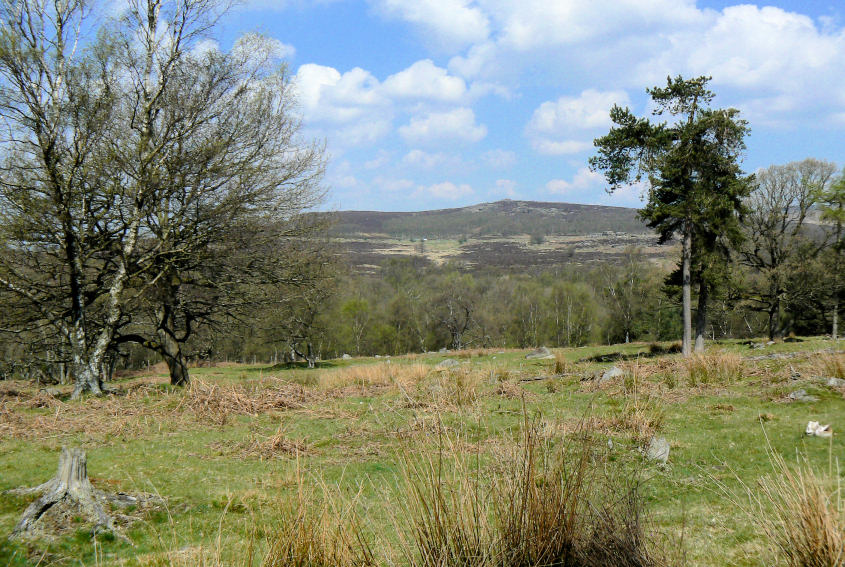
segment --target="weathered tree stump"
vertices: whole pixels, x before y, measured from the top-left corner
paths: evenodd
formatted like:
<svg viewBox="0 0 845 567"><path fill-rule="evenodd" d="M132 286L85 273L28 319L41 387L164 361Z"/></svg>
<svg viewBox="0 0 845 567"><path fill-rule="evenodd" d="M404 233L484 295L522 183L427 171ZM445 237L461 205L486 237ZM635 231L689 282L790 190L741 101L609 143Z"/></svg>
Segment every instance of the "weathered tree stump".
<svg viewBox="0 0 845 567"><path fill-rule="evenodd" d="M83 450L63 447L56 476L47 482L36 487L11 491L17 494L41 493L40 497L27 507L12 533L11 538L22 536L34 530L47 512L51 510L58 511L63 509L72 512L74 516L82 516L93 524L94 533L101 530L115 530L114 518L106 511L106 504L125 506L138 504L153 498L146 496L137 497L122 493L112 494L94 488L88 477L86 455Z"/></svg>

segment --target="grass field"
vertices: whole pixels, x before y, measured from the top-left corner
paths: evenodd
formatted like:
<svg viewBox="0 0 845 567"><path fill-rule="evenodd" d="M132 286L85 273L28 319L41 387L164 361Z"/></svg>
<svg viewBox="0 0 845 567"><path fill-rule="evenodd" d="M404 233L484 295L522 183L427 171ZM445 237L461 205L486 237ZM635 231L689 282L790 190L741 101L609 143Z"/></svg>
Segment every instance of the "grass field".
<svg viewBox="0 0 845 567"><path fill-rule="evenodd" d="M827 377L842 377L845 355L821 338L754 348L735 342L709 346L708 355L690 362L642 344L555 350L557 360L525 360L526 351L484 350L325 362L317 369L227 365L192 369L193 385L187 390L171 389L164 374L138 373L115 382L119 395L73 402L24 383L0 381L0 491L39 484L53 476L62 445L85 448L93 485L103 490L159 494L165 503L129 511L117 534L105 533L93 538L81 518L68 518L57 537L5 541L31 497L0 492L0 566L36 564L99 565L244 565L252 548L257 566L279 532L301 519L297 503L325 512L330 524L354 517L378 564L403 564L403 525L409 512L408 479L438 458L470 465L467 474L487 478L514 453L528 426L547 444L589 437L596 462L623 475L636 470L654 530L684 554L688 565L763 565L767 543L757 522L742 511L748 488L756 493L759 479L773 473L772 454L793 463L802 455L824 476L838 481L843 438L822 439L803 435L808 420L841 426L845 419L843 390L825 385ZM648 461L641 452L654 435L664 436L672 445L668 465ZM624 375L602 383L586 379L615 364ZM788 395L801 388L816 401L793 401ZM600 355L620 354L622 360L603 362ZM438 366L446 357L457 364Z"/></svg>

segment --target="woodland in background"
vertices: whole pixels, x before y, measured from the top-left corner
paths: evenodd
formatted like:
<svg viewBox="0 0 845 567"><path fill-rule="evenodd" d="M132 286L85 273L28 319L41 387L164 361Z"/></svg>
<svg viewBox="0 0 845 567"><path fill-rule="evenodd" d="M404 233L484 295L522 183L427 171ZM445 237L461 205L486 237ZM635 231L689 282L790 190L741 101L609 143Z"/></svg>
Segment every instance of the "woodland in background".
<svg viewBox="0 0 845 567"><path fill-rule="evenodd" d="M345 354L359 356L388 355L473 347L523 348L544 346L561 347L641 341L678 341L681 322L680 270L662 267L631 247L619 263L556 266L529 274L477 270L458 264L432 265L422 257L386 259L378 276L356 274L347 269L340 272L330 287L321 286L299 301L259 309L241 325L234 324L221 332L206 332L196 346L214 360L266 361L277 363L298 359L337 358ZM719 255L708 255L693 268L707 271L708 305L705 334L708 339L767 337L771 340L795 335L837 335L843 292L843 204L845 200L845 178L831 162L810 159L764 169L749 180L752 186L741 222L741 235Z"/></svg>
<svg viewBox="0 0 845 567"><path fill-rule="evenodd" d="M510 273L474 269L458 264L434 265L421 256L385 259L379 275L361 275L342 265L342 258L329 241L313 237L298 256L302 269L320 270L322 285L276 284L256 287L262 300L243 305L236 316L224 313L198 328L183 347L188 361L260 361L278 364L353 356L391 355L444 349L553 347L678 340L681 319L679 273L644 257L636 248L627 249L620 263L557 266L533 273ZM835 313L842 307L842 212L843 178L828 161L808 160L765 169L757 174L744 219L742 243L730 250L725 264L714 265L706 328L707 339L770 337L831 334ZM26 376L47 381L59 380L44 341L33 335L29 341L11 340L18 337L6 337L4 376ZM135 368L159 361L153 352L128 342L113 350L109 368ZM824 181L822 191L815 185L820 178Z"/></svg>
<svg viewBox="0 0 845 567"><path fill-rule="evenodd" d="M810 159L746 175L740 167L748 126L735 109L712 109L707 77L667 79L667 87L647 89L661 112L684 121L651 122L615 105L610 114L615 126L599 140L590 168L604 173L611 189L648 177L648 202L639 215L667 243L683 241L679 270L665 270L632 248L614 264L562 264L534 273L497 273L455 264L429 265L420 257L386 260L377 276L354 274L328 236L329 214L313 214L325 197L323 145L304 139L288 72L272 41L250 33L238 39L228 53L200 48L230 5L227 0L129 0L120 14L97 13L86 1L0 0L0 109L8 127L0 140L0 281L2 377L74 384L73 396L102 393L114 372L164 360L173 385L188 384L190 362L230 360L308 362L348 355L381 355L473 347L565 346L679 338L683 326L684 354L691 353L692 293L696 293L696 350L703 350L704 338L837 333L842 300L845 182L833 163ZM516 229L505 223L498 227L503 235ZM534 230L555 229L540 221Z"/></svg>

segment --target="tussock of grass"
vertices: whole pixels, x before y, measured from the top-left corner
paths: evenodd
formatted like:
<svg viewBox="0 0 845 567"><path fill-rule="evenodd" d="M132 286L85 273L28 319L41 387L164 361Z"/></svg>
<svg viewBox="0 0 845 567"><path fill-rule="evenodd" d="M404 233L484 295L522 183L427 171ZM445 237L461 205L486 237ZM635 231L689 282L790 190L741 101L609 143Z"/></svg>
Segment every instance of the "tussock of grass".
<svg viewBox="0 0 845 567"><path fill-rule="evenodd" d="M414 567L464 566L468 567L623 566L661 566L667 564L655 533L650 529L643 511L643 501L636 489L623 490L619 498L614 482L606 482L609 463L598 462L589 436L579 435L577 443L557 445L542 442L538 425L526 423L523 440L510 452L499 456L495 474L481 465L480 456L468 457L458 449L463 445L450 438L446 438L438 454L425 456L420 460L406 458L404 482L404 517L394 519L401 534L400 547L406 562Z"/></svg>
<svg viewBox="0 0 845 567"><path fill-rule="evenodd" d="M611 415L605 416L592 415L582 418L566 421L559 428L562 435L570 435L579 433L596 434L604 436L629 438L639 445L646 443L662 428L665 417L665 410L658 400L650 397L636 401L629 401L618 410Z"/></svg>
<svg viewBox="0 0 845 567"><path fill-rule="evenodd" d="M233 509L231 501L226 505L218 525L216 541L213 546L182 546L171 517L169 534L159 534L159 546L163 551L135 557L128 564L149 567L369 567L376 564L369 541L365 538L356 510L359 494L346 498L319 477L308 484L299 468L297 474L297 493L292 499L277 500L273 525L265 525L252 518L250 541L231 542L223 525L227 514ZM256 540L259 533L266 539L266 552L256 552ZM106 565L98 555L96 566Z"/></svg>
<svg viewBox="0 0 845 567"><path fill-rule="evenodd" d="M425 379L419 382L413 394L406 392L408 400L407 406L425 408L436 411L441 411L473 405L479 399L483 376L482 371L464 368L454 368L449 370L430 373Z"/></svg>
<svg viewBox="0 0 845 567"><path fill-rule="evenodd" d="M739 495L719 483L722 489L746 515L751 523L761 532L763 543L777 564L793 567L842 567L845 563L845 505L843 505L838 462L835 471L830 462L827 472L813 466L806 455L799 455L795 464L788 463L784 457L769 448L769 457L773 473L760 478L755 487L740 481L745 493Z"/></svg>
<svg viewBox="0 0 845 567"><path fill-rule="evenodd" d="M564 374L571 373L572 369L573 363L566 358L562 353L556 351L554 360L552 363L551 372L558 375Z"/></svg>
<svg viewBox="0 0 845 567"><path fill-rule="evenodd" d="M270 537L271 543L270 548L262 563L262 567L365 567L377 564L368 542L364 536L355 509L355 499L347 500L335 494L321 481L323 495L317 496L314 490L304 488L301 482L297 499L283 508L281 520Z"/></svg>
<svg viewBox="0 0 845 567"><path fill-rule="evenodd" d="M845 379L845 354L842 353L822 352L813 358L812 364L814 373L821 377L828 378L833 377L841 379Z"/></svg>
<svg viewBox="0 0 845 567"><path fill-rule="evenodd" d="M243 446L241 453L246 456L255 457L262 459L269 459L281 457L290 457L295 458L309 452L309 448L308 444L301 440L295 439L291 439L286 433L284 429L280 427L274 434L268 437L257 436Z"/></svg>
<svg viewBox="0 0 845 567"><path fill-rule="evenodd" d="M839 566L845 565L845 515L837 473L835 485L829 474L818 473L805 458L800 460L796 466L791 466L779 455L772 454L772 463L776 473L760 480L760 498L766 505L767 512L762 514L760 525L767 537L768 543L775 548L778 556L785 564L794 567Z"/></svg>
<svg viewBox="0 0 845 567"><path fill-rule="evenodd" d="M686 369L689 385L693 387L712 384L725 385L734 383L742 379L743 367L743 359L736 353L714 352L705 354L697 354L685 359L684 364Z"/></svg>
<svg viewBox="0 0 845 567"><path fill-rule="evenodd" d="M495 388L495 393L500 396L510 399L533 399L537 397L534 394L525 390L518 383L510 381L502 381L497 384Z"/></svg>
<svg viewBox="0 0 845 567"><path fill-rule="evenodd" d="M422 364L407 364L381 363L380 364L358 365L322 372L317 379L318 385L324 388L341 388L349 386L370 387L381 387L397 385L405 388L415 385L425 378L431 370L429 366Z"/></svg>

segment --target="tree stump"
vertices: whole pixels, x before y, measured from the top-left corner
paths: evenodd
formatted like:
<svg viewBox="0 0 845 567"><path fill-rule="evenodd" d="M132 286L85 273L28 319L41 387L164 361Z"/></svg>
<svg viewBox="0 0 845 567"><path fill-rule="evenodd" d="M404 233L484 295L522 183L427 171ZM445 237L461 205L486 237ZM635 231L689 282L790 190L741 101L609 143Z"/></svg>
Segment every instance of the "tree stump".
<svg viewBox="0 0 845 567"><path fill-rule="evenodd" d="M11 491L18 494L42 493L40 497L27 507L12 533L11 538L21 536L33 531L48 511L65 512L76 516L80 516L92 522L94 531L115 529L114 519L106 510L106 504L115 504L125 506L138 504L153 499L147 496L137 497L122 493L110 494L93 487L87 475L87 460L85 452L80 449L63 447L56 476L47 482L34 488L20 489Z"/></svg>

